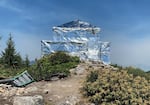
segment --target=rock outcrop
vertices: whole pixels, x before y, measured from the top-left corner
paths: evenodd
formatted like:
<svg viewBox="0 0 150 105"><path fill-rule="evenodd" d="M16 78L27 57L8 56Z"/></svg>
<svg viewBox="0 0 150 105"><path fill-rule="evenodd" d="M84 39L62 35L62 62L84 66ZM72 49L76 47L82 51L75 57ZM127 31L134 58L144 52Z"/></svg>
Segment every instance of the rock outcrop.
<svg viewBox="0 0 150 105"><path fill-rule="evenodd" d="M20 96L22 97L18 96L15 96L13 101L13 105L44 105L43 97L40 95L37 95L33 96Z"/></svg>

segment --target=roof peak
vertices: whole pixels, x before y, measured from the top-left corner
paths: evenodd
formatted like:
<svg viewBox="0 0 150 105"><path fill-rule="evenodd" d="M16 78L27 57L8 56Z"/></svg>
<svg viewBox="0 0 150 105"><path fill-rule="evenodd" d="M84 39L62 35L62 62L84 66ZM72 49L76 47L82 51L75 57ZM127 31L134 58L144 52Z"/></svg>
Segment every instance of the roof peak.
<svg viewBox="0 0 150 105"><path fill-rule="evenodd" d="M73 28L77 27L84 28L92 28L97 26L94 26L87 22L83 21L79 19L77 19L72 21L71 21L58 26L56 27L60 27Z"/></svg>

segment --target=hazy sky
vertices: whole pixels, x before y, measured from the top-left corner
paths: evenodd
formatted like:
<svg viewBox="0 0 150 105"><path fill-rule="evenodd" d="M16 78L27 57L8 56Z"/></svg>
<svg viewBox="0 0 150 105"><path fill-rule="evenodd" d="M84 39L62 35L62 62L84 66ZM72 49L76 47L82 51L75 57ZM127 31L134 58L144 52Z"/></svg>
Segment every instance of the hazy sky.
<svg viewBox="0 0 150 105"><path fill-rule="evenodd" d="M92 24L101 28L101 39L104 41L111 41L111 59L112 63L117 63L123 65L131 65L142 68L146 70L150 70L150 0L0 0L0 36L2 36L2 40L0 42L0 50L4 50L6 46L6 41L8 38L10 32L14 38L15 44L17 50L24 58L26 54L33 60L41 56L41 51L40 41L44 39L48 40L52 37L53 33L51 29L53 25L56 26L73 20L78 19L89 22Z"/></svg>

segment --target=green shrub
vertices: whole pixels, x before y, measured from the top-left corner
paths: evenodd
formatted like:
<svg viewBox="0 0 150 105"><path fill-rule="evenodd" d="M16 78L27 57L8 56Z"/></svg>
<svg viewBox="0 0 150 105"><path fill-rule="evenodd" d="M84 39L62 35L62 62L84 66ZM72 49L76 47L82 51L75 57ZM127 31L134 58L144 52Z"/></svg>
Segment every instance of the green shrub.
<svg viewBox="0 0 150 105"><path fill-rule="evenodd" d="M26 70L25 68L21 68L17 69L14 70L14 68L10 68L0 67L0 77L3 78L10 78L15 76L21 73Z"/></svg>
<svg viewBox="0 0 150 105"><path fill-rule="evenodd" d="M128 72L126 73L133 74L133 76L137 77L136 76L144 77L148 80L150 80L150 75L147 74L149 73L144 72L142 69L138 68L131 67L127 67L124 69Z"/></svg>
<svg viewBox="0 0 150 105"><path fill-rule="evenodd" d="M128 74L132 74L134 77L138 76L146 78L148 80L150 80L150 73L148 72L143 72L145 71L139 68L136 68L131 66L127 67L123 67L119 65L115 64L111 64L111 66L118 68L119 70L123 70L127 71Z"/></svg>
<svg viewBox="0 0 150 105"><path fill-rule="evenodd" d="M52 76L57 74L60 75L58 74L63 74L64 76L68 76L70 74L69 69L76 67L76 66L80 61L78 57L70 56L64 52L59 52L61 51L54 53L53 53L49 55L47 55L38 60L37 61L35 65L32 65L29 71L30 73L34 78L34 79L39 80L49 80Z"/></svg>
<svg viewBox="0 0 150 105"><path fill-rule="evenodd" d="M49 60L50 61L52 65L60 64L69 62L70 60L71 62L71 56L70 56L67 54L63 52L59 51L50 55Z"/></svg>
<svg viewBox="0 0 150 105"><path fill-rule="evenodd" d="M148 74L150 74L150 71L145 72Z"/></svg>
<svg viewBox="0 0 150 105"><path fill-rule="evenodd" d="M117 64L111 64L111 66L112 66L119 69L120 70L124 69L123 68L123 67Z"/></svg>
<svg viewBox="0 0 150 105"><path fill-rule="evenodd" d="M89 81L90 76L92 76L91 78L93 78L93 71L88 75L86 80L82 89L84 96L85 96L92 102L96 104L94 105L149 105L150 103L150 81L149 81L144 78L138 76L134 77L133 75L129 75L126 71L122 70L122 71L101 70L94 71L94 76L97 72L98 76L96 80L96 78L94 78L94 81Z"/></svg>
<svg viewBox="0 0 150 105"><path fill-rule="evenodd" d="M87 77L87 82L95 82L97 80L98 76L98 72L96 71L91 71L89 75Z"/></svg>

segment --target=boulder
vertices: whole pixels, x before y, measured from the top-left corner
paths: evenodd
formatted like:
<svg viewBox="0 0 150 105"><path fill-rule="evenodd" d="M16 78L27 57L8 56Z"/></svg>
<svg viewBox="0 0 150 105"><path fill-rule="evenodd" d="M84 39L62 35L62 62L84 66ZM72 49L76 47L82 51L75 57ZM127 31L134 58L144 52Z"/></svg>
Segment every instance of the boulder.
<svg viewBox="0 0 150 105"><path fill-rule="evenodd" d="M65 98L66 99L61 102L56 105L78 105L76 104L80 101L79 100L76 96L69 96Z"/></svg>
<svg viewBox="0 0 150 105"><path fill-rule="evenodd" d="M44 105L44 101L42 96L40 95L37 95L33 96L15 96L13 100L13 105Z"/></svg>
<svg viewBox="0 0 150 105"><path fill-rule="evenodd" d="M82 75L83 74L85 70L85 66L81 65L78 65L75 69L75 73L79 75Z"/></svg>

